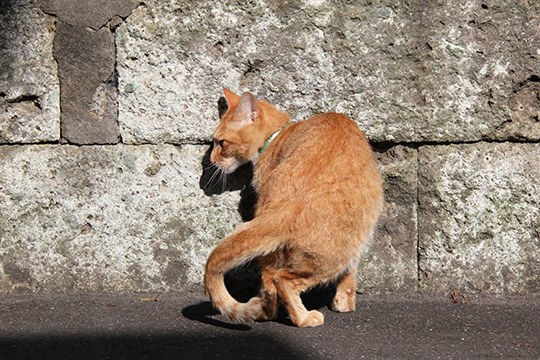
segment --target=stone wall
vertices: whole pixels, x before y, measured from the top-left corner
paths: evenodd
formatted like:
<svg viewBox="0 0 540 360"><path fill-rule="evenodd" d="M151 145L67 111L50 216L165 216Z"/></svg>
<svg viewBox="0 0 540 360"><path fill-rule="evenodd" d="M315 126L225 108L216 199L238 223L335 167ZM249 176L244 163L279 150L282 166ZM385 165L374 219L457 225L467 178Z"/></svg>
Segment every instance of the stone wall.
<svg viewBox="0 0 540 360"><path fill-rule="evenodd" d="M459 0L454 2L297 0L284 2L262 1L148 1L4 0L0 10L0 292L175 291L201 283L204 261L215 244L249 216L253 195L248 186L251 168L245 166L224 185L206 171L211 133L218 120L218 102L223 86L239 92L248 89L301 120L316 112L340 111L355 119L376 148L385 183L386 205L373 246L362 261L359 282L361 292L410 292L419 289L432 292L540 293L540 2Z"/></svg>

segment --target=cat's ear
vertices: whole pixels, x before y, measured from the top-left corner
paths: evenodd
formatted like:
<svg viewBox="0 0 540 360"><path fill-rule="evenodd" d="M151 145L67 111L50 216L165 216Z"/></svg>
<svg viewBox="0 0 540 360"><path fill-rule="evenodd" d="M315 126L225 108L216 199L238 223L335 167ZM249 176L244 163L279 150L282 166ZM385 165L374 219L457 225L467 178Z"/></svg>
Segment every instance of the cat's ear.
<svg viewBox="0 0 540 360"><path fill-rule="evenodd" d="M228 89L224 87L223 92L229 108L233 108L237 107L238 104L240 99L240 96L239 96Z"/></svg>
<svg viewBox="0 0 540 360"><path fill-rule="evenodd" d="M226 99L223 96L219 98L217 106L218 108L219 118L221 119L226 112L228 110L229 106Z"/></svg>
<svg viewBox="0 0 540 360"><path fill-rule="evenodd" d="M243 123L249 123L254 122L258 115L258 107L256 99L254 95L249 92L244 92L241 96L239 100L238 106L236 112L238 114L237 119Z"/></svg>

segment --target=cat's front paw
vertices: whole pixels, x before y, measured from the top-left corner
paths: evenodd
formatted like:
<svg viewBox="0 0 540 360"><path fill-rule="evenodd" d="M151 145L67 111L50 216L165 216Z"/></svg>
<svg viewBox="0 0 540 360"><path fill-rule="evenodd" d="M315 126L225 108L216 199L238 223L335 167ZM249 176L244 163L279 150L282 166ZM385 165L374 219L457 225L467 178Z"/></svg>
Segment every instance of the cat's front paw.
<svg viewBox="0 0 540 360"><path fill-rule="evenodd" d="M312 327L319 326L324 324L324 315L318 311L314 310L310 311L309 311L305 318L298 324L296 324L300 327Z"/></svg>

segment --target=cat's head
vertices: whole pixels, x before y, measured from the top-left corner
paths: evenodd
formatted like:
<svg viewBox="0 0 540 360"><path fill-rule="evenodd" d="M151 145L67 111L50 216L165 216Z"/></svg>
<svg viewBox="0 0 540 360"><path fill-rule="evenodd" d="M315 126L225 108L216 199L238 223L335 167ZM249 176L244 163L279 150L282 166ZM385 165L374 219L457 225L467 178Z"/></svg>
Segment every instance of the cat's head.
<svg viewBox="0 0 540 360"><path fill-rule="evenodd" d="M223 115L220 122L213 135L213 149L210 156L210 161L225 173L231 173L243 164L250 161L254 161L258 158L259 150L266 140L264 128L265 122L263 118L263 108L265 104L259 103L253 94L246 92L239 96L227 89L224 89L224 94L228 105L228 109Z"/></svg>

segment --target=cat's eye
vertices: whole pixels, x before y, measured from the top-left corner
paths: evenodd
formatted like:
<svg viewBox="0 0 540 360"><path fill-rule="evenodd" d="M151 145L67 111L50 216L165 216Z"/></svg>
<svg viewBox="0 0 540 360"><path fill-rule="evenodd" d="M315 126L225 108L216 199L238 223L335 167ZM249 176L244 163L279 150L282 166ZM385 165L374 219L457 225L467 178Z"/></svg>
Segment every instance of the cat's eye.
<svg viewBox="0 0 540 360"><path fill-rule="evenodd" d="M214 139L214 145L217 146L221 147L222 149L224 146L225 140L221 139Z"/></svg>

